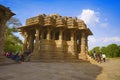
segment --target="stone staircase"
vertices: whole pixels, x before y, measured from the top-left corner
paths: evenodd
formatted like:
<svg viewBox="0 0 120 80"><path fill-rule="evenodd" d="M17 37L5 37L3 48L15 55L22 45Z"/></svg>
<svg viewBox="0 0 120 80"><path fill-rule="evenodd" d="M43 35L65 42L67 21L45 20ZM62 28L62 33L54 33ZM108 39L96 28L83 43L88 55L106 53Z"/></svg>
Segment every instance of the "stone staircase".
<svg viewBox="0 0 120 80"><path fill-rule="evenodd" d="M87 57L88 61L92 64L99 64L99 62L98 62L90 56L88 54Z"/></svg>
<svg viewBox="0 0 120 80"><path fill-rule="evenodd" d="M79 59L73 59L75 58L71 59L58 59L60 58L56 59L58 58L52 59L43 59L45 58L37 60L32 59L31 62L44 62L49 63L53 62L64 63L68 62L73 63L77 63L88 62L90 61L86 61Z"/></svg>

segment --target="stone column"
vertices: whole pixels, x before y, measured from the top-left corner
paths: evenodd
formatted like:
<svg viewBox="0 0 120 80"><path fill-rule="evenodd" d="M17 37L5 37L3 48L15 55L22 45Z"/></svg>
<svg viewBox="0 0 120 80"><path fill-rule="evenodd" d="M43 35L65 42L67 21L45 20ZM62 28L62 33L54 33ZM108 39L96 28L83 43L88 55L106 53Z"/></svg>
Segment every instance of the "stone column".
<svg viewBox="0 0 120 80"><path fill-rule="evenodd" d="M59 37L59 41L58 39L56 44L57 46L55 56L56 54L56 59L64 59L64 50L65 42L63 40L63 30L61 29L59 29L59 36L58 34Z"/></svg>
<svg viewBox="0 0 120 80"><path fill-rule="evenodd" d="M40 54L39 49L40 51L40 37L39 37L40 35L40 31L37 27L35 30L36 34L35 32L35 40L33 53L32 59L36 60L40 58Z"/></svg>
<svg viewBox="0 0 120 80"><path fill-rule="evenodd" d="M72 41L71 46L72 46L71 49L72 55L74 55L77 59L77 47L76 34L76 30L72 30L74 31L71 31L71 43Z"/></svg>
<svg viewBox="0 0 120 80"><path fill-rule="evenodd" d="M86 41L85 37L86 37L84 32L81 32L81 51L79 55L79 59L86 60L87 60L86 51L86 46L85 41L86 43L85 39Z"/></svg>
<svg viewBox="0 0 120 80"><path fill-rule="evenodd" d="M86 35L85 37L86 41L85 39L86 49L86 54L88 54L88 35Z"/></svg>
<svg viewBox="0 0 120 80"><path fill-rule="evenodd" d="M34 44L33 46L34 42L34 36L32 32L29 36L28 49L31 49L29 50L33 51L33 48Z"/></svg>
<svg viewBox="0 0 120 80"><path fill-rule="evenodd" d="M51 29L48 28L47 31L47 40L50 40L51 38Z"/></svg>
<svg viewBox="0 0 120 80"><path fill-rule="evenodd" d="M23 51L26 51L27 49L28 36L27 32L25 32L24 35L24 40L23 47Z"/></svg>
<svg viewBox="0 0 120 80"><path fill-rule="evenodd" d="M59 40L63 40L63 30L60 30L59 35Z"/></svg>
<svg viewBox="0 0 120 80"><path fill-rule="evenodd" d="M75 31L71 31L71 41L74 42L75 40Z"/></svg>
<svg viewBox="0 0 120 80"><path fill-rule="evenodd" d="M34 50L35 52L39 50L40 48L40 44L39 46L40 42L40 31L37 27L36 29L35 38L35 46Z"/></svg>
<svg viewBox="0 0 120 80"><path fill-rule="evenodd" d="M40 30L37 28L36 27L36 31L35 35L36 39L36 43L40 40L39 38L40 34L39 36L40 33Z"/></svg>

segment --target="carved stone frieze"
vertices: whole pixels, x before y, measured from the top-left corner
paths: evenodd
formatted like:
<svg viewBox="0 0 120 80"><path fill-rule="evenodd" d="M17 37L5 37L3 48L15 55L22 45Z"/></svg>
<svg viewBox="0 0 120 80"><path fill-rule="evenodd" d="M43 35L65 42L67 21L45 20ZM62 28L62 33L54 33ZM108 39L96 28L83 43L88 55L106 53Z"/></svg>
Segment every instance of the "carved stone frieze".
<svg viewBox="0 0 120 80"><path fill-rule="evenodd" d="M66 26L65 21L61 16L58 16L56 19L56 27L62 27Z"/></svg>
<svg viewBox="0 0 120 80"><path fill-rule="evenodd" d="M55 25L55 21L52 17L48 16L44 17L44 26L54 26Z"/></svg>
<svg viewBox="0 0 120 80"><path fill-rule="evenodd" d="M40 22L39 17L39 16L35 17L34 17L26 20L26 25L39 24L39 20Z"/></svg>
<svg viewBox="0 0 120 80"><path fill-rule="evenodd" d="M31 25L38 24L42 26L47 26L62 27L72 28L85 29L86 27L86 25L83 20L81 20L76 17L74 18L65 16L63 17L57 14L53 14L49 15L41 14L41 15L27 19L26 21L26 25L29 25L27 26Z"/></svg>

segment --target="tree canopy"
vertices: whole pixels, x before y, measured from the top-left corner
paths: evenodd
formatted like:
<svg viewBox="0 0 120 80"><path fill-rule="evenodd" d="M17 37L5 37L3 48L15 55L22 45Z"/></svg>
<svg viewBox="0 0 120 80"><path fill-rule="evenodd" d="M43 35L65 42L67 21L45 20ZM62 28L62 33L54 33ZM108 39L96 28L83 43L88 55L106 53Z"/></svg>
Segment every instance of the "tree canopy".
<svg viewBox="0 0 120 80"><path fill-rule="evenodd" d="M15 52L20 51L18 52L22 51L22 41L18 38L20 37L15 36L14 33L18 33L18 29L17 28L22 25L20 21L19 20L19 19L13 17L7 22L6 26L5 35L5 39L4 52L11 51L15 53Z"/></svg>
<svg viewBox="0 0 120 80"><path fill-rule="evenodd" d="M88 52L91 54L92 54L95 49L96 53L105 53L107 57L112 57L110 58L116 57L120 57L120 46L116 44L109 44L108 46L98 47L98 46L93 48L93 49Z"/></svg>

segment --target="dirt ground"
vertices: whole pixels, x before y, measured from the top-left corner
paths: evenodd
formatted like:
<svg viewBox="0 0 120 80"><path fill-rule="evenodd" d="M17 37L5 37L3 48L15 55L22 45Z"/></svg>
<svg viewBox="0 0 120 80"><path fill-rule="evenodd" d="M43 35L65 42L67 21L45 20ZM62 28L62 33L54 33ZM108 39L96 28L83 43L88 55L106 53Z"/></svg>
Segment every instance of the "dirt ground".
<svg viewBox="0 0 120 80"><path fill-rule="evenodd" d="M19 64L11 64L1 65L0 68L0 80L120 80L120 59L106 59L108 60L104 63L98 64L91 64L87 62L76 63L64 62L53 62L49 63L35 62L23 62Z"/></svg>
<svg viewBox="0 0 120 80"><path fill-rule="evenodd" d="M118 59L114 59L116 58L112 59L114 58L110 59L108 59L105 63L99 64L97 65L103 68L102 69L101 74L98 75L96 79L97 80L120 80L120 58Z"/></svg>

